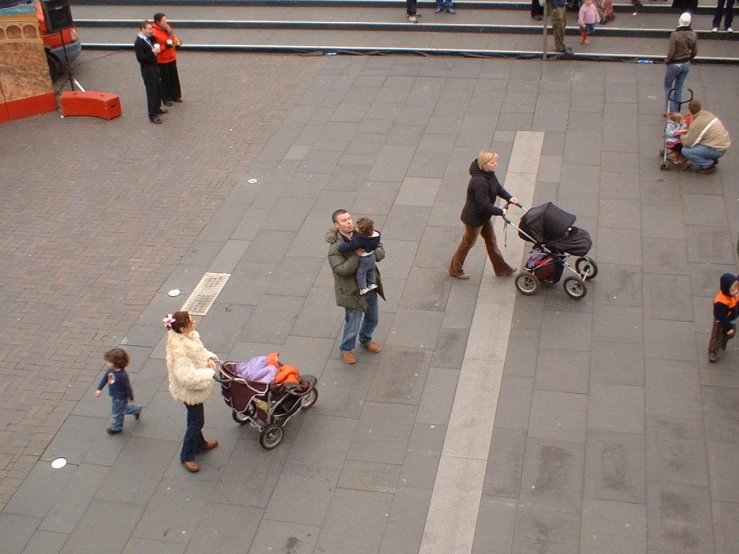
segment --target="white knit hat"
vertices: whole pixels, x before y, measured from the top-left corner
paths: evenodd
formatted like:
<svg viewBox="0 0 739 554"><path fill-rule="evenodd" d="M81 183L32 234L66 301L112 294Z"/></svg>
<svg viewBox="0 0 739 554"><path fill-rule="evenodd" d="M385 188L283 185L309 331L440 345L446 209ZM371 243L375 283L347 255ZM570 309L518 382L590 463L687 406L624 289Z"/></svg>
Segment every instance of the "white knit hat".
<svg viewBox="0 0 739 554"><path fill-rule="evenodd" d="M679 21L679 26L685 27L690 26L692 19L691 15L689 12L685 12L680 16Z"/></svg>

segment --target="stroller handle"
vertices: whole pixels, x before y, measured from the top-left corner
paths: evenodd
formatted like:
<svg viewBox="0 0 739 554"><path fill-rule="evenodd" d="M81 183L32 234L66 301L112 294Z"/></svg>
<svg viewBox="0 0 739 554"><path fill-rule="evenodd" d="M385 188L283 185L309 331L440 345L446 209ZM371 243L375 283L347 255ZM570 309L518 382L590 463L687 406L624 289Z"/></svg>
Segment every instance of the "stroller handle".
<svg viewBox="0 0 739 554"><path fill-rule="evenodd" d="M504 207L505 210L509 210L508 209L510 205L514 205L518 207L525 212L527 212L527 211L524 206L520 203L516 202L515 203L508 201L507 201Z"/></svg>

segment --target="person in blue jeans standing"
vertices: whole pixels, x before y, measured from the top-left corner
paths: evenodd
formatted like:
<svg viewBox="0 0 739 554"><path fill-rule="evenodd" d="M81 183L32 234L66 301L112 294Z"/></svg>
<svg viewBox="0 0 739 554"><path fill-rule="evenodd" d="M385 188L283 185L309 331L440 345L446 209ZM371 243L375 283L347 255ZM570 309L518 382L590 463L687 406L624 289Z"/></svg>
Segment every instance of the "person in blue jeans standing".
<svg viewBox="0 0 739 554"><path fill-rule="evenodd" d="M124 415L133 415L138 421L142 411L142 407L134 403L134 396L128 375L125 369L130 364L130 358L127 352L120 348L115 348L105 353L106 370L95 392L96 397L100 396L103 389L107 383L112 403L112 425L106 429L107 433L113 435L122 432Z"/></svg>
<svg viewBox="0 0 739 554"><path fill-rule="evenodd" d="M452 0L436 0L436 8L434 14L438 14L445 10L451 14L456 14L456 10L454 9Z"/></svg>
<svg viewBox="0 0 739 554"><path fill-rule="evenodd" d="M664 84L666 98L665 113L679 112L681 108L683 86L690 70L690 63L697 54L697 35L691 28L692 16L686 11L680 16L677 29L671 33L667 55L665 59L666 69ZM674 89L672 96L669 92Z"/></svg>
<svg viewBox="0 0 739 554"><path fill-rule="evenodd" d="M360 248L352 252L341 252L339 246L345 242L350 242L354 231L354 224L351 216L347 210L339 209L332 214L333 228L326 233L325 240L329 244L328 259L333 275L336 304L345 309L345 322L340 350L345 364L356 364L356 357L353 351L358 337L361 346L371 353L380 353L382 347L373 341L373 333L379 321L378 295L385 299L379 270L375 267L377 287L361 296L356 277L361 255L366 251ZM384 248L381 242L375 250L376 261L381 262L385 256Z"/></svg>

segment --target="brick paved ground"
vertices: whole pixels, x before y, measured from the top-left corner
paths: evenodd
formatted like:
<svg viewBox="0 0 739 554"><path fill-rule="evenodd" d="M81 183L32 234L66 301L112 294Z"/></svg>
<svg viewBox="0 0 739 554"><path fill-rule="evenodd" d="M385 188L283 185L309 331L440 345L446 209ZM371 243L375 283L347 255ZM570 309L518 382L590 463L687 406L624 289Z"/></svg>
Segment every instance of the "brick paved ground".
<svg viewBox="0 0 739 554"><path fill-rule="evenodd" d="M120 342L243 173L324 63L320 58L269 56L228 56L190 53L179 56L185 103L172 108L162 127L149 124L146 118L144 90L132 52L108 54L97 52L82 55L75 75L86 89L114 92L120 95L125 116L110 122L89 118L61 119L55 114L4 124L0 136L1 193L0 298L3 307L0 324L0 510L6 504L101 369L103 352ZM217 105L209 101L209 86L197 86L216 81L233 94L219 96Z"/></svg>

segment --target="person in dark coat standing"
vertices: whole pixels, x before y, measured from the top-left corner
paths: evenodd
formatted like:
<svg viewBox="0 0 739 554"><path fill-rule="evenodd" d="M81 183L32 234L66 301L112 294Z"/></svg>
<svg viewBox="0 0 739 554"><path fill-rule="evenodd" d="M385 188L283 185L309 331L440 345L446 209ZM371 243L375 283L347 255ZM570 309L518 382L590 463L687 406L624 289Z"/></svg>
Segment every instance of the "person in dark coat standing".
<svg viewBox="0 0 739 554"><path fill-rule="evenodd" d="M498 154L488 151L482 151L476 160L471 163L469 171L471 178L468 185L466 201L460 218L464 224L464 235L452 259L448 270L449 275L461 279L468 279L469 275L464 272L463 265L469 251L474 245L479 235L483 237L488 255L493 267L496 276L503 276L512 274L515 270L506 263L497 245L495 234L491 220L492 216L501 216L506 214L507 210L494 206L495 201L499 197L511 203L517 203L517 199L504 189L498 180L494 172L497 167Z"/></svg>
<svg viewBox="0 0 739 554"><path fill-rule="evenodd" d="M135 41L134 46L136 57L140 65L142 77L146 88L147 104L149 118L151 122L158 124L162 123L159 115L167 112L167 110L161 108L161 90L157 56L161 50L160 46L153 37L153 27L151 22L145 21L140 24L140 30Z"/></svg>

